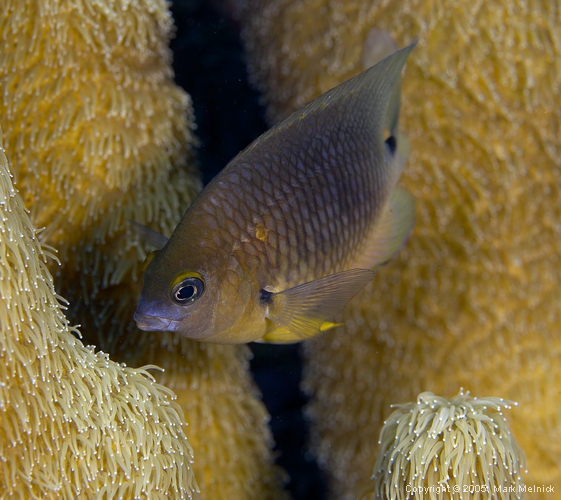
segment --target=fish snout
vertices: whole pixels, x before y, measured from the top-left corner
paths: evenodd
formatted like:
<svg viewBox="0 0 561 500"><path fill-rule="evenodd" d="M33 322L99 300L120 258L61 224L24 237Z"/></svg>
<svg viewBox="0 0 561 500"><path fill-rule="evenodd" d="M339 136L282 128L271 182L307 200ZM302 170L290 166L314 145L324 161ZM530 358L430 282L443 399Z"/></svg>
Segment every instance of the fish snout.
<svg viewBox="0 0 561 500"><path fill-rule="evenodd" d="M138 328L145 331L159 331L168 330L171 324L171 320L158 317L154 316L150 316L140 313L136 311L133 316Z"/></svg>

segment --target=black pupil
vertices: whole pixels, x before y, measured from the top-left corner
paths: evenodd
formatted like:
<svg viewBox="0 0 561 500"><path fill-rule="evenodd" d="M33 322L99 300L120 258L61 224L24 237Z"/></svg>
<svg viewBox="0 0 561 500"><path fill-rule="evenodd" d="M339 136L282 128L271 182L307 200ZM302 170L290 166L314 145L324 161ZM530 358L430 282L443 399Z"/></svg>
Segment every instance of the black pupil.
<svg viewBox="0 0 561 500"><path fill-rule="evenodd" d="M188 300L192 298L196 293L196 288L193 284L189 284L182 287L177 290L176 295L177 299L182 300Z"/></svg>
<svg viewBox="0 0 561 500"><path fill-rule="evenodd" d="M171 298L177 305L186 305L198 299L202 294L204 290L204 283L200 278L190 277L183 280L175 286L171 292Z"/></svg>

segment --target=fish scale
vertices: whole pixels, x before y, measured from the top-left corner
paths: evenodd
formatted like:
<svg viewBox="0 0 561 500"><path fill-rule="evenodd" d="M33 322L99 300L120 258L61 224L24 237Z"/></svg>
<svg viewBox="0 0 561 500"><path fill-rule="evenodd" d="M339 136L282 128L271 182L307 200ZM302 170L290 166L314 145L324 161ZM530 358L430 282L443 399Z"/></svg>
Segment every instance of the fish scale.
<svg viewBox="0 0 561 500"><path fill-rule="evenodd" d="M173 330L192 338L215 342L234 343L254 340L270 342L292 342L307 338L333 326L332 317L374 277L373 269L389 260L403 244L414 224L413 197L396 185L407 155L400 148L403 141L397 129L399 106L398 96L401 69L413 45L389 56L368 70L318 98L256 140L229 163L195 200L166 244L147 264L143 292L135 317L140 329Z"/></svg>

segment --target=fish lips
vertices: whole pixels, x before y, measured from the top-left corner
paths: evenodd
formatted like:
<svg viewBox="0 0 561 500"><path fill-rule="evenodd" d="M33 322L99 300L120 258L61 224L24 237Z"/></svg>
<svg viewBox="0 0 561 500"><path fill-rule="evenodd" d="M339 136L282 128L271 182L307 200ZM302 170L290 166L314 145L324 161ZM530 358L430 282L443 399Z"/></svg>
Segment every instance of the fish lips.
<svg viewBox="0 0 561 500"><path fill-rule="evenodd" d="M160 331L173 330L172 323L173 321L169 319L146 315L136 311L134 315L134 319L139 329L145 331Z"/></svg>

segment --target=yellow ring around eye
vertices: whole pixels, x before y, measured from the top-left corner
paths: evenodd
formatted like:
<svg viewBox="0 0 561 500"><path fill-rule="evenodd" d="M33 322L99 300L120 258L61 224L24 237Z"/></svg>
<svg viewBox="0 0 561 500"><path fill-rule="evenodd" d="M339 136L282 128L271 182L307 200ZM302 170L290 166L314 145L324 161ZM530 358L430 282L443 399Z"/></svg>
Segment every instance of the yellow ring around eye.
<svg viewBox="0 0 561 500"><path fill-rule="evenodd" d="M153 260L156 255L158 251L152 251L148 253L142 265L142 273L145 273L146 270L151 261Z"/></svg>
<svg viewBox="0 0 561 500"><path fill-rule="evenodd" d="M202 281L203 285L205 285L205 281L201 274L198 273L193 271L185 271L176 276L172 282L169 290L173 290L173 288L184 280L188 278L196 278Z"/></svg>

